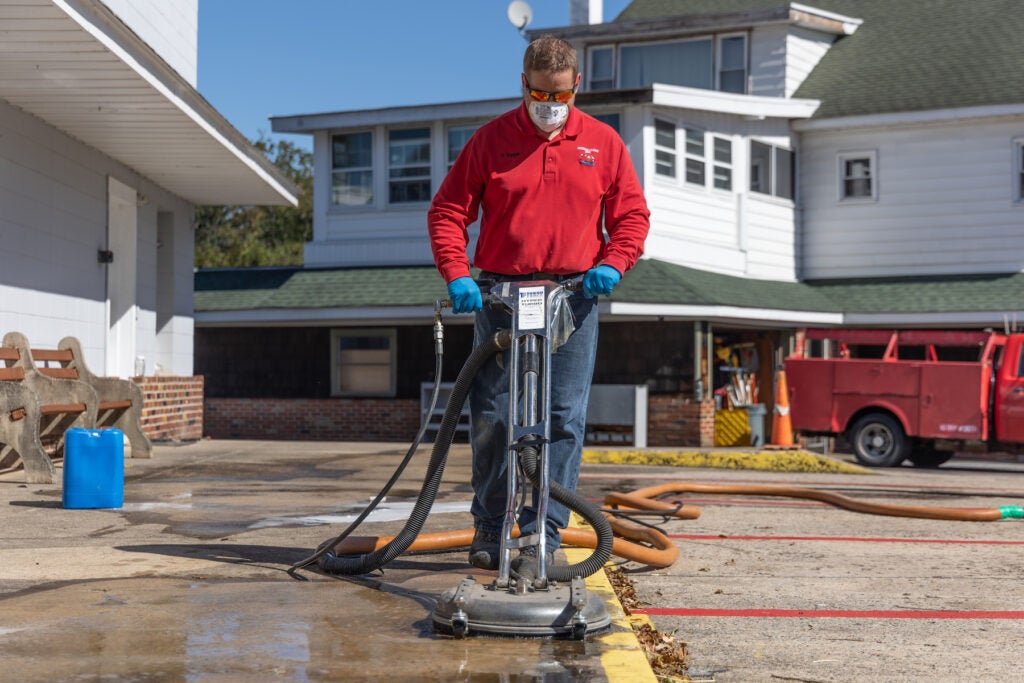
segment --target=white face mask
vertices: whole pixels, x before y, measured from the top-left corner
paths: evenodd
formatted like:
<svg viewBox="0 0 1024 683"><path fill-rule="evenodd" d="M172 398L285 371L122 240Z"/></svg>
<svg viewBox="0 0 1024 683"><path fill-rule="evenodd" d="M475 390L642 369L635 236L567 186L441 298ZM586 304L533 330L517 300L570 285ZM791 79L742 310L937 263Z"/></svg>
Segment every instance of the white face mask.
<svg viewBox="0 0 1024 683"><path fill-rule="evenodd" d="M528 109L530 117L536 126L542 131L548 133L554 132L564 125L567 119L569 111L569 105L565 103L549 102L542 102L532 101Z"/></svg>

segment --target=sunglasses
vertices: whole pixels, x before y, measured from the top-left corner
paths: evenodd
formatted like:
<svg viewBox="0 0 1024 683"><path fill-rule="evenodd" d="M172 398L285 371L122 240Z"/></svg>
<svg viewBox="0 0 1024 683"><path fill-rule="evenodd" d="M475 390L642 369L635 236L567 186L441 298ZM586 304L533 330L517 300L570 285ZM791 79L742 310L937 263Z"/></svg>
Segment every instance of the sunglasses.
<svg viewBox="0 0 1024 683"><path fill-rule="evenodd" d="M572 98L576 91L576 87L566 90L553 92L533 88L527 83L526 88L529 95L533 100L540 102L554 101L560 103L566 103Z"/></svg>

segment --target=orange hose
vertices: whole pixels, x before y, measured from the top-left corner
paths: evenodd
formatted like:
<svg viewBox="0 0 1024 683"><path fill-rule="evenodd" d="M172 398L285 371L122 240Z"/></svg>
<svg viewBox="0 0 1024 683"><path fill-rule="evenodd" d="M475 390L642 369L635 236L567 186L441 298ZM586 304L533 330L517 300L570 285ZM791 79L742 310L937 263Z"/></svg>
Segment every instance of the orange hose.
<svg viewBox="0 0 1024 683"><path fill-rule="evenodd" d="M658 568L670 567L678 557L678 548L667 536L655 529L634 524L606 515L616 536L613 540L612 553L620 558ZM420 534L406 552L413 552L447 550L471 545L474 529L460 530ZM350 536L334 547L337 555L365 554L378 550L391 541L393 536ZM596 533L588 529L567 528L560 531L564 542L568 545L592 549L596 547L597 539ZM519 537L519 529L514 527L513 538Z"/></svg>
<svg viewBox="0 0 1024 683"><path fill-rule="evenodd" d="M659 485L637 490L629 494L609 494L608 498L623 499L625 506L635 509L663 510L675 507L670 503L651 499L669 493L733 494L786 497L815 500L860 513L929 519L961 521L995 521L1003 518L1003 513L997 508L952 508L913 506L864 502L836 493L807 488L761 485L732 485L698 484L681 482Z"/></svg>
<svg viewBox="0 0 1024 683"><path fill-rule="evenodd" d="M605 496L605 505L619 509L656 512L679 519L697 519L700 515L700 508L655 499L659 496L676 493L724 494L785 497L814 500L859 513L927 519L962 521L996 521L1006 516L1000 508L955 508L914 506L865 502L836 493L806 488L763 485L725 485L678 482L652 486L628 493L612 492ZM679 549L667 536L656 529L631 523L606 513L614 533L612 552L616 557L658 568L670 567L678 558ZM474 533L473 528L420 534L409 548L409 552L437 551L470 546ZM366 554L380 549L395 538L390 536L350 536L334 547L338 555ZM569 528L561 530L563 541L568 545L591 549L596 547L596 534L590 529ZM514 527L513 538L519 537L519 528Z"/></svg>

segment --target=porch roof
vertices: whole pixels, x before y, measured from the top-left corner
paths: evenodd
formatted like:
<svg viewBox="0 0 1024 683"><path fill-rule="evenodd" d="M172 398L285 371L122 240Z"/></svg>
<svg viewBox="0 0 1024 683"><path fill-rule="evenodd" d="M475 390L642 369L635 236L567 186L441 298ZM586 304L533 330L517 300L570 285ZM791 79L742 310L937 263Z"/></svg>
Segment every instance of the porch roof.
<svg viewBox="0 0 1024 683"><path fill-rule="evenodd" d="M1024 273L833 280L791 282L751 279L714 273L651 259L642 259L604 304L612 319L655 318L723 321L740 324L805 325L877 324L935 326L953 325L968 326L1002 325L1004 318L1024 321ZM446 297L445 284L432 266L396 267L306 269L302 267L217 269L198 270L195 275L195 312L198 325L309 323L325 324L356 318L423 320L437 299Z"/></svg>

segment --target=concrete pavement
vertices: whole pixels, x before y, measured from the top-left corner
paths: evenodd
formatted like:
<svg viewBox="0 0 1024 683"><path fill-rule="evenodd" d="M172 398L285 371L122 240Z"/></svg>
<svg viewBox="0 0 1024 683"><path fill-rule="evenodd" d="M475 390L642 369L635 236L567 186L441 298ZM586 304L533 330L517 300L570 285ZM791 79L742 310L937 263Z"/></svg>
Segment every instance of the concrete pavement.
<svg viewBox="0 0 1024 683"><path fill-rule="evenodd" d="M469 574L486 582L490 575L467 566L464 552L401 557L372 578L336 578L309 571L296 581L285 570L344 527L382 486L406 450L403 444L205 441L180 447L158 446L153 460L127 460L125 506L116 510L63 510L60 485L25 485L21 471L0 476L0 680L237 681L285 680L302 681L653 681L653 676L610 591L603 594L616 620L610 632L584 641L455 639L434 635L430 615L436 597ZM679 498L703 508L700 519L662 524L682 550L679 562L664 570L625 564L641 604L637 611L687 642L693 681L943 681L1019 679L1017 648L1024 633L1023 521L967 523L861 515L810 501L741 496L686 495ZM585 464L581 479L581 494L597 502L607 493L672 481L806 485L882 502L972 507L1020 504L1024 499L1024 464L955 459L938 470L893 469L864 474L775 472L704 467ZM465 446L454 447L427 532L469 527L469 456ZM428 455L423 449L382 510L357 533L388 535L399 530L419 489Z"/></svg>
<svg viewBox="0 0 1024 683"><path fill-rule="evenodd" d="M468 566L465 551L399 558L373 577L337 578L305 570L298 581L285 570L339 532L381 488L405 452L402 444L380 444L207 441L179 447L157 447L153 460L126 460L125 506L117 510L66 510L61 507L61 485L25 484L21 471L0 474L0 663L0 680L30 681L464 681L531 680L560 681L654 680L610 589L603 595L615 620L609 632L580 641L445 638L434 633L430 617L436 597L469 574L485 582L493 575ZM425 532L470 527L469 449L459 445L452 450L441 491ZM360 527L360 535L388 535L398 532L420 487L430 448L425 446L378 513Z"/></svg>

